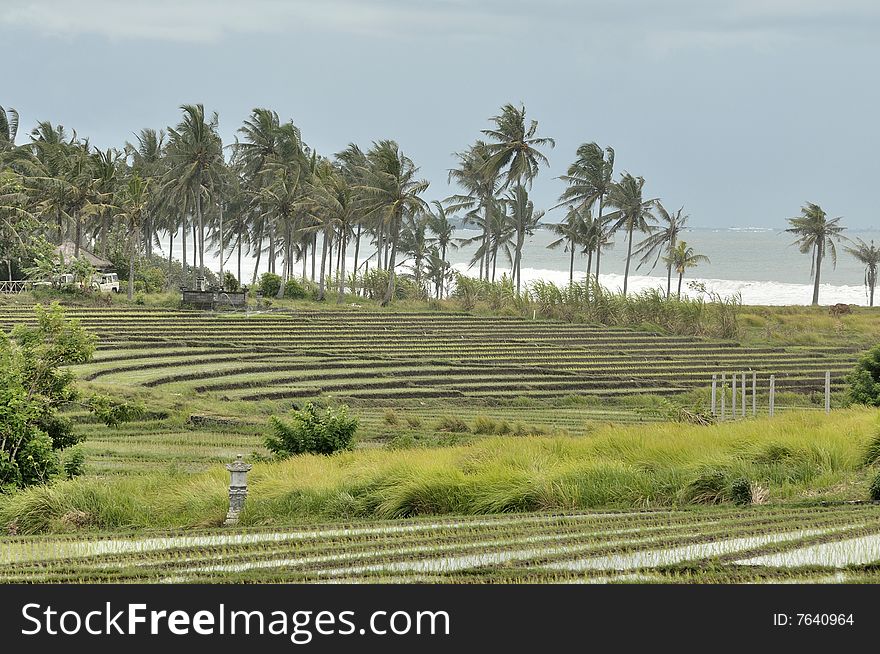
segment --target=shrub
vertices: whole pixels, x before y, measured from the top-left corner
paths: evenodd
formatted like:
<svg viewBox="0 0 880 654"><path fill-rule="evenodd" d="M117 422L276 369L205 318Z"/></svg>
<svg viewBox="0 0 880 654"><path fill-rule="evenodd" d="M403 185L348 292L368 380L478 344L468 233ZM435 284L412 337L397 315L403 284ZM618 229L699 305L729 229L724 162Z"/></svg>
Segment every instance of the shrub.
<svg viewBox="0 0 880 654"><path fill-rule="evenodd" d="M383 413L383 420L387 425L392 426L399 426L399 419L394 409L392 408L386 408Z"/></svg>
<svg viewBox="0 0 880 654"><path fill-rule="evenodd" d="M307 297L307 289L299 279L291 278L286 282L284 290L284 297L290 299L303 299Z"/></svg>
<svg viewBox="0 0 880 654"><path fill-rule="evenodd" d="M358 419L348 416L346 407L320 409L312 403L307 403L303 409L292 412L292 422L287 422L276 416L270 418L272 432L264 438L266 448L280 458L307 453L328 455L339 451L352 449L353 439L358 427Z"/></svg>
<svg viewBox="0 0 880 654"><path fill-rule="evenodd" d="M684 488L682 498L685 503L700 504L720 504L725 498L727 487L727 477L723 471L714 470L710 470L701 474Z"/></svg>
<svg viewBox="0 0 880 654"><path fill-rule="evenodd" d="M422 425L422 421L420 417L416 416L407 416L405 419L408 426L413 429L419 429Z"/></svg>
<svg viewBox="0 0 880 654"><path fill-rule="evenodd" d="M275 297L278 293L281 287L281 277L276 274L267 272L261 276L258 285L258 290L262 293L264 297Z"/></svg>
<svg viewBox="0 0 880 654"><path fill-rule="evenodd" d="M445 416L439 420L437 426L437 431L441 431L453 433L465 433L470 431L468 425L460 418L453 416Z"/></svg>
<svg viewBox="0 0 880 654"><path fill-rule="evenodd" d="M880 344L871 349L860 358L855 368L846 378L849 387L847 392L848 398L852 403L870 406L880 406Z"/></svg>
<svg viewBox="0 0 880 654"><path fill-rule="evenodd" d="M84 470L85 462L85 456L82 450L78 447L66 451L62 459L62 463L66 477L69 479L82 475Z"/></svg>
<svg viewBox="0 0 880 654"><path fill-rule="evenodd" d="M477 434L491 434L495 433L496 425L495 421L488 417L480 415L474 419L473 432Z"/></svg>
<svg viewBox="0 0 880 654"><path fill-rule="evenodd" d="M222 285L223 289L230 292L234 292L240 290L240 284L239 282L233 273L229 271L225 271L223 276Z"/></svg>
<svg viewBox="0 0 880 654"><path fill-rule="evenodd" d="M732 481L731 488L731 498L733 502L739 505L748 505L752 503L752 489L750 481L742 476Z"/></svg>
<svg viewBox="0 0 880 654"><path fill-rule="evenodd" d="M873 479L869 489L870 499L873 501L880 501L880 473L878 473Z"/></svg>

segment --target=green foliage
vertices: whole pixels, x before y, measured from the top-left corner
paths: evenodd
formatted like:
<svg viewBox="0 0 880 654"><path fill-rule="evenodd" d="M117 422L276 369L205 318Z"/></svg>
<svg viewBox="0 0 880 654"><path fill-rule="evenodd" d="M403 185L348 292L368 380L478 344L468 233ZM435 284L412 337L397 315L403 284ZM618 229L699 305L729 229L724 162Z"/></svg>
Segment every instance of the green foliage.
<svg viewBox="0 0 880 654"><path fill-rule="evenodd" d="M280 276L276 274L267 272L261 275L258 285L258 291L261 292L264 297L276 297L281 287L282 280Z"/></svg>
<svg viewBox="0 0 880 654"><path fill-rule="evenodd" d="M92 412L103 422L109 426L117 426L122 423L138 419L144 415L145 411L145 407L138 403L132 403L120 401L105 395L95 395L90 397L86 403Z"/></svg>
<svg viewBox="0 0 880 654"><path fill-rule="evenodd" d="M71 421L58 413L59 408L77 401L80 397L74 386L74 376L65 366L89 362L95 348L95 337L81 328L77 321L66 320L58 304L47 309L40 305L36 306L36 326L18 325L10 335L0 334L0 374L5 382L0 389L0 489L17 489L47 482L65 472L78 469L74 458L72 468L62 463L60 453L80 441L81 437L74 433ZM136 412L123 403L91 398L85 404L107 424L116 424Z"/></svg>
<svg viewBox="0 0 880 654"><path fill-rule="evenodd" d="M748 505L752 503L752 497L751 482L747 479L743 477L738 477L732 481L730 491L731 500L738 505Z"/></svg>
<svg viewBox="0 0 880 654"><path fill-rule="evenodd" d="M281 459L292 455L309 454L322 454L327 455L352 448L354 436L358 427L358 419L348 416L346 407L320 409L312 403L307 403L303 409L292 412L292 422L287 422L273 415L270 419L273 432L265 437L265 447Z"/></svg>
<svg viewBox="0 0 880 654"><path fill-rule="evenodd" d="M438 422L436 427L437 431L441 431L453 433L465 433L470 431L469 425L461 419L455 416L448 415L441 418Z"/></svg>
<svg viewBox="0 0 880 654"><path fill-rule="evenodd" d="M83 474L85 465L85 454L81 448L75 447L66 451L62 457L62 465L67 479L72 479Z"/></svg>
<svg viewBox="0 0 880 654"><path fill-rule="evenodd" d="M301 281L295 278L291 278L286 282L284 292L284 297L290 299L305 299L308 295L308 291L306 285Z"/></svg>
<svg viewBox="0 0 880 654"><path fill-rule="evenodd" d="M880 345L872 348L860 358L855 368L846 378L848 385L848 398L852 403L870 406L880 406Z"/></svg>
<svg viewBox="0 0 880 654"><path fill-rule="evenodd" d="M383 420L387 425L392 426L399 426L399 418L397 414L393 408L386 408L383 413Z"/></svg>
<svg viewBox="0 0 880 654"><path fill-rule="evenodd" d="M872 501L880 501L880 471L874 477L870 485L869 490L869 496Z"/></svg>
<svg viewBox="0 0 880 654"><path fill-rule="evenodd" d="M240 290L240 285L239 281L232 272L228 270L224 272L222 283L223 289L230 292L234 292Z"/></svg>

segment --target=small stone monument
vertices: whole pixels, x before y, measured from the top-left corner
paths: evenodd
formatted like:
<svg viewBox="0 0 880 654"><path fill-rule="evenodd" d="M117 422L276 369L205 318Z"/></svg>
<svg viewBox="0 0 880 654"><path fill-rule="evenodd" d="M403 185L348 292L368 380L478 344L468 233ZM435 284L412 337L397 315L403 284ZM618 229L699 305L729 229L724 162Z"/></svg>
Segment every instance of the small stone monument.
<svg viewBox="0 0 880 654"><path fill-rule="evenodd" d="M224 524L226 526L235 525L238 521L240 513L244 505L247 494L247 483L246 478L247 472L251 470L253 466L244 462L242 455L238 454L234 463L226 465L226 469L229 471L231 476L229 490L229 509Z"/></svg>

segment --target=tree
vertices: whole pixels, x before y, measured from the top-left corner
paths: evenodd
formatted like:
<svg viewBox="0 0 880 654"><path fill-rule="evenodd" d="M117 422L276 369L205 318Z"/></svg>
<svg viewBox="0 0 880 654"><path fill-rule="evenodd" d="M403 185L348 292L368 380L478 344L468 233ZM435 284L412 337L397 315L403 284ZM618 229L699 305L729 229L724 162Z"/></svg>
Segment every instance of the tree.
<svg viewBox="0 0 880 654"><path fill-rule="evenodd" d="M672 265L670 257L676 248L679 235L686 225L689 216L683 213L683 207L671 214L666 209L658 200L655 204L658 215L660 225L651 230L649 234L638 246L636 253L642 255L638 265L637 269L654 258L651 268L652 271L660 259L665 256L664 260L667 260L667 284L666 293L667 299L671 294Z"/></svg>
<svg viewBox="0 0 880 654"><path fill-rule="evenodd" d="M440 260L444 265L438 265L438 262L433 262L432 266L436 273L433 277L435 281L435 289L438 298L442 298L443 294L445 274L439 272L448 268L447 251L449 247L456 248L453 238L455 227L449 218L447 211L442 202L436 201L431 202L435 210L429 214L427 227L435 235L428 239L429 243L437 248Z"/></svg>
<svg viewBox="0 0 880 654"><path fill-rule="evenodd" d="M391 245L389 267L389 282L382 302L383 306L387 305L394 295L396 276L395 272L397 247L403 215L412 215L427 209L427 203L420 197L427 189L430 182L416 178L419 169L403 152L395 141L389 140L374 142L367 155L367 166L364 177L364 183L359 189L365 195L365 218L373 217L383 226L387 226L387 231Z"/></svg>
<svg viewBox="0 0 880 654"><path fill-rule="evenodd" d="M60 307L56 304L49 309L36 305L36 326L19 325L8 335L0 332L0 374L5 382L0 387L0 491L46 483L62 474L61 452L80 442L83 437L74 433L72 421L58 412L62 406L80 403L110 426L140 414L140 408L115 401L105 396L81 398L74 385L75 377L65 366L87 363L95 350L95 337L81 328L77 321L66 320Z"/></svg>
<svg viewBox="0 0 880 654"><path fill-rule="evenodd" d="M681 287L683 275L688 269L693 268L702 263L710 263L709 257L696 253L693 248L688 246L686 241L681 240L676 246L668 255L664 257L664 261L678 273L678 279L677 296L679 300L681 296Z"/></svg>
<svg viewBox="0 0 880 654"><path fill-rule="evenodd" d="M808 202L802 208L800 216L788 219L791 228L784 230L797 236L794 244L798 246L801 254L811 254L811 276L814 280L814 287L812 301L813 306L818 306L821 265L827 251L832 261L832 266L836 267L836 254L835 241L843 240L842 233L845 228L839 224L841 217L828 220L824 210L817 204Z"/></svg>
<svg viewBox="0 0 880 654"><path fill-rule="evenodd" d="M844 247L845 251L852 255L865 266L865 276L864 281L868 294L870 307L874 307L874 293L877 280L878 266L880 263L880 248L875 247L873 239L868 245L860 238L856 238L855 247Z"/></svg>
<svg viewBox="0 0 880 654"><path fill-rule="evenodd" d="M553 148L556 142L551 138L536 136L538 124L534 119L527 123L525 106L518 108L509 103L502 107L500 114L490 119L495 127L481 131L492 141L486 145L486 151L489 156L484 165L492 175L504 177L503 190L515 184L520 185L524 183L531 187L532 180L537 176L541 164L549 166L549 159L538 149L547 146Z"/></svg>
<svg viewBox="0 0 880 654"><path fill-rule="evenodd" d="M512 263L512 274L515 279L517 295L521 289L521 270L522 252L526 236L531 236L544 215L544 211L535 211L533 202L529 198L526 188L518 183L507 195L506 202L509 211L507 218L515 234L514 256Z"/></svg>
<svg viewBox="0 0 880 654"><path fill-rule="evenodd" d="M346 407L320 409L312 403L307 403L303 409L292 411L292 422L288 422L276 416L270 418L272 433L265 437L265 447L279 458L286 458L294 455L311 454L329 455L339 451L351 449L358 426L358 419L348 416Z"/></svg>
<svg viewBox="0 0 880 654"><path fill-rule="evenodd" d="M547 248L554 249L564 245L565 251L570 253L570 267L569 284L573 284L574 259L575 253L585 231L583 209L578 209L572 206L561 223L551 225L550 228L560 238L550 243Z"/></svg>
<svg viewBox="0 0 880 654"><path fill-rule="evenodd" d="M596 142L582 144L576 151L576 160L568 167L567 174L560 177L568 186L560 196L560 204L555 206L572 205L590 209L598 202L598 211L596 219L596 228L600 230L596 236L599 242L605 244L610 242L610 234L607 230L609 223L603 212L607 198L613 184L613 174L615 151L612 147L601 148ZM601 247L597 247L595 274L598 282L600 268Z"/></svg>
<svg viewBox="0 0 880 654"><path fill-rule="evenodd" d="M221 140L218 131L219 117L215 112L210 120L206 119L204 106L200 104L193 105L185 104L180 107L183 113L182 121L175 127L168 130L170 140L168 148L169 168L166 173L166 188L171 187L188 193L192 199L195 213L197 236L198 267L201 276L205 276L204 253L205 229L204 220L204 200L212 196L219 174L220 167L224 165Z"/></svg>
<svg viewBox="0 0 880 654"><path fill-rule="evenodd" d="M627 234L627 253L624 277L623 294L627 294L628 277L632 253L634 231L647 232L650 224L654 219L652 211L655 205L655 199L644 200L643 191L645 180L641 177L634 177L628 173L624 173L619 181L611 186L608 200L609 204L618 210L608 215L609 219L613 223L609 231L613 233L623 227Z"/></svg>
<svg viewBox="0 0 880 654"><path fill-rule="evenodd" d="M137 257L139 243L143 235L142 230L142 225L151 199L149 193L149 182L141 178L138 173L134 172L130 176L125 187L120 191L119 204L120 212L117 216L127 222L127 237L129 245L129 269L127 289L128 301L133 299L135 261Z"/></svg>
<svg viewBox="0 0 880 654"><path fill-rule="evenodd" d="M17 135L19 123L19 114L14 108L5 109L0 105L0 153L6 152L15 148L15 140Z"/></svg>

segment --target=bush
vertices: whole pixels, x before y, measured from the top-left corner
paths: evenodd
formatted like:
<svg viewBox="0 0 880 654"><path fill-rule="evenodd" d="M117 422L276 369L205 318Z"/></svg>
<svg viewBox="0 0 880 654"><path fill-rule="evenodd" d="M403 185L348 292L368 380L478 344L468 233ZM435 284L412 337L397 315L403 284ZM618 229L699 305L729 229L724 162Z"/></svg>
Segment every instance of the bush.
<svg viewBox="0 0 880 654"><path fill-rule="evenodd" d="M873 479L869 489L870 497L871 501L880 501L880 472Z"/></svg>
<svg viewBox="0 0 880 654"><path fill-rule="evenodd" d="M305 286L299 279L291 278L286 282L284 290L284 297L290 299L305 299L307 296L307 290Z"/></svg>
<svg viewBox="0 0 880 654"><path fill-rule="evenodd" d="M240 288L240 284L239 282L233 273L229 271L225 271L223 277L222 286L225 291L232 292L237 292Z"/></svg>
<svg viewBox="0 0 880 654"><path fill-rule="evenodd" d="M875 346L860 358L855 368L846 378L849 387L847 393L849 401L855 404L880 407L880 346Z"/></svg>
<svg viewBox="0 0 880 654"><path fill-rule="evenodd" d="M392 426L399 426L399 419L394 409L392 408L386 408L383 413L383 420L387 425Z"/></svg>
<svg viewBox="0 0 880 654"><path fill-rule="evenodd" d="M347 407L320 409L312 403L307 403L303 409L292 412L292 422L288 423L276 416L269 418L273 432L265 437L265 447L279 458L308 453L329 455L339 451L352 449L353 439L358 427L358 419L347 416Z"/></svg>
<svg viewBox="0 0 880 654"><path fill-rule="evenodd" d="M82 450L78 447L67 451L62 458L62 463L66 477L72 479L83 474L85 463L85 456Z"/></svg>
<svg viewBox="0 0 880 654"><path fill-rule="evenodd" d="M281 287L281 277L276 274L267 272L261 276L258 285L258 289L264 297L276 297Z"/></svg>
<svg viewBox="0 0 880 654"><path fill-rule="evenodd" d="M474 419L473 432L477 434L491 434L495 433L496 425L495 421L488 417L480 415Z"/></svg>
<svg viewBox="0 0 880 654"><path fill-rule="evenodd" d="M731 498L733 502L739 505L748 505L752 503L752 490L750 481L743 477L739 477L732 482L731 487Z"/></svg>
<svg viewBox="0 0 880 654"><path fill-rule="evenodd" d="M439 420L437 426L437 431L441 431L453 433L465 433L470 431L469 426L460 418L453 416L445 416Z"/></svg>

